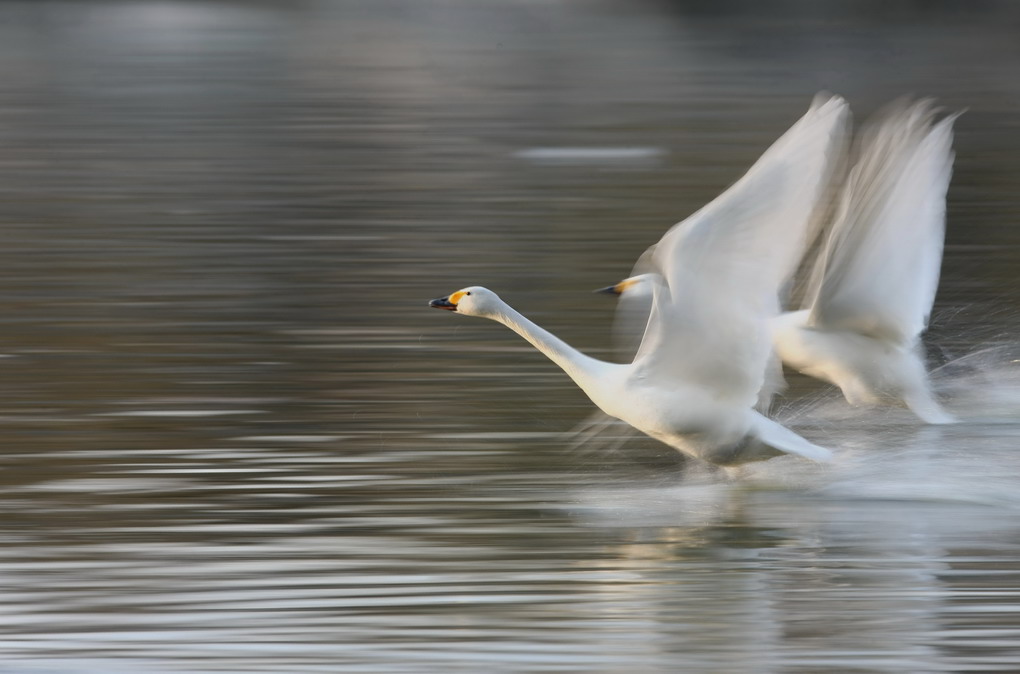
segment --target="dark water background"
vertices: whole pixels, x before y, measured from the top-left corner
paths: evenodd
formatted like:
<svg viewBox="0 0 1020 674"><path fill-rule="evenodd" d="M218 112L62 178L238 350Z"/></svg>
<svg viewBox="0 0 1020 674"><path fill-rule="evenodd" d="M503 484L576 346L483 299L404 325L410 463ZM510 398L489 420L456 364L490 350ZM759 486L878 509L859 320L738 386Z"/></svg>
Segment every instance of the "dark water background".
<svg viewBox="0 0 1020 674"><path fill-rule="evenodd" d="M1020 319L1020 6L1006 2L734 2L437 0L222 2L125 0L106 2L5 1L0 11L0 672L824 672L1020 672L1020 350L1013 348ZM734 181L803 111L820 88L846 95L859 119L901 93L931 95L960 110L943 279L928 340L942 395L967 424L923 428L901 411L848 411L828 389L795 376L781 417L841 456L831 468L782 459L757 467L739 484L685 484L676 457L649 441L581 443L564 437L592 408L560 371L499 325L428 310L424 302L466 285L484 284L576 346L608 358L612 304L587 292L623 277L645 246Z"/></svg>

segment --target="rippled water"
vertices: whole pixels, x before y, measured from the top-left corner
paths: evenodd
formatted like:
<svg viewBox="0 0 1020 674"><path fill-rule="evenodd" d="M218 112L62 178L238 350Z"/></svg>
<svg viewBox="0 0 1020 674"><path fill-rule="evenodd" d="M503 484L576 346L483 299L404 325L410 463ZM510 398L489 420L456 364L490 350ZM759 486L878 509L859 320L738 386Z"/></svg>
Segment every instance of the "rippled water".
<svg viewBox="0 0 1020 674"><path fill-rule="evenodd" d="M204 2L127 0L119 2L6 2L0 5L0 429L0 671L31 674L62 672L1010 672L1020 670L1020 319L1020 239L1017 10L1007 3L830 7L798 1L770 10L695 2ZM831 468L783 458L753 467L733 483L686 471L678 457L647 439L570 436L592 408L561 372L500 326L428 310L425 301L471 283L491 286L528 315L592 354L608 356L612 304L587 292L622 277L647 244L731 183L823 87L846 95L860 118L895 95L915 91L961 109L946 261L929 343L940 391L964 424L924 428L901 410L850 411L826 388L796 377L779 416L840 456Z"/></svg>

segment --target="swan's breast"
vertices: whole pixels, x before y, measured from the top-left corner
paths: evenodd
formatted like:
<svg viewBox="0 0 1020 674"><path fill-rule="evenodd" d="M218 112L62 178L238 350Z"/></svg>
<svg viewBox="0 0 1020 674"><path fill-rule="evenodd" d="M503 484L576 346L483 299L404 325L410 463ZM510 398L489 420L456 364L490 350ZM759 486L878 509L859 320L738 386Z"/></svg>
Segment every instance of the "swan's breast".
<svg viewBox="0 0 1020 674"><path fill-rule="evenodd" d="M737 406L719 400L694 387L679 386L668 390L650 386L633 386L628 388L616 415L620 418L648 434L661 439L665 436L707 436L719 437L727 441L747 430L743 419L746 411Z"/></svg>

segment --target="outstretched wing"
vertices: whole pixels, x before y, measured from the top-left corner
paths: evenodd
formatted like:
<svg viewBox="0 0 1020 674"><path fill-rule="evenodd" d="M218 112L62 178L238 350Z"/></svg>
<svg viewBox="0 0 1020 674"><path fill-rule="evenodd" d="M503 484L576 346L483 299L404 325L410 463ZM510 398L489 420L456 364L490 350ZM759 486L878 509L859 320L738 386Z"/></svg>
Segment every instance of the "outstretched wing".
<svg viewBox="0 0 1020 674"><path fill-rule="evenodd" d="M945 230L945 198L952 170L952 127L956 114L933 125L935 110L930 100L908 104L901 101L863 131L859 157L849 176L837 215L823 248L806 297L811 324L826 329L847 330L900 343L912 343L927 326L939 278Z"/></svg>
<svg viewBox="0 0 1020 674"><path fill-rule="evenodd" d="M642 258L634 274L653 272L663 281L655 285L652 309L638 354L643 376L656 379L658 385L687 384L753 405L763 383L771 344L767 321L779 312L778 297L782 285L790 278L814 230L816 211L828 189L831 175L842 153L849 113L846 103L839 97L817 98L808 112L761 156L751 169L723 194L666 233Z"/></svg>

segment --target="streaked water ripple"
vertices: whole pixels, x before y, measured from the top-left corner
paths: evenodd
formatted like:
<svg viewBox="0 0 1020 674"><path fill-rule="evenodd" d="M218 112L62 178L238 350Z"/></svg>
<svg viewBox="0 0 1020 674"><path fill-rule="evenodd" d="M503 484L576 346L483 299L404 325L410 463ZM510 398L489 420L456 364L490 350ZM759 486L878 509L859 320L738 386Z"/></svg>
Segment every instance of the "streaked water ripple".
<svg viewBox="0 0 1020 674"><path fill-rule="evenodd" d="M1017 165L1015 7L993 1L965 11L802 7L795 22L748 4L433 2L53 2L0 5L0 286L0 671L21 674L141 672L593 672L1014 672L1020 668L1020 388ZM426 301L468 283L484 283L588 353L610 358L610 304L587 292L622 277L648 244L731 182L822 87L847 95L860 117L897 94L931 94L952 109L971 108L959 121L943 280L929 338L939 391L966 424L921 428L902 410L850 410L829 391L796 376L777 414L808 437L839 450L833 467L777 459L730 479L685 465L673 452L621 429L587 434L590 405L562 374L500 327L427 310Z"/></svg>

